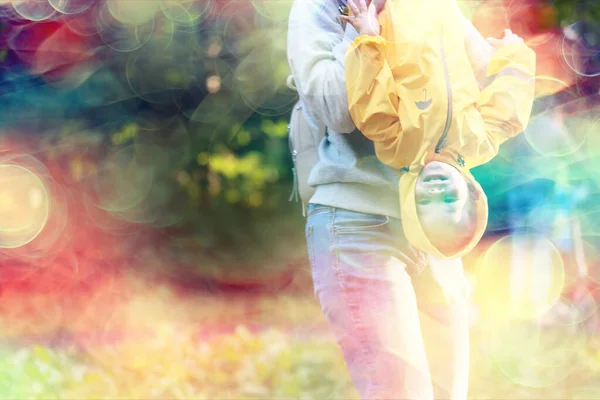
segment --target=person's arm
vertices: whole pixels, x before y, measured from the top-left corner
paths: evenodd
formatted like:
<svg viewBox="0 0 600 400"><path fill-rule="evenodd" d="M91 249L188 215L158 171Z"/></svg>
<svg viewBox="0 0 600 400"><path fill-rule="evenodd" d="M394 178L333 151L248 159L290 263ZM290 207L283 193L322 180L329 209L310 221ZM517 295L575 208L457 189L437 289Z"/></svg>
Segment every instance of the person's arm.
<svg viewBox="0 0 600 400"><path fill-rule="evenodd" d="M468 57L480 89L482 89L490 84L496 77L509 74L522 77L525 79L529 79L529 72L519 72L516 70L512 70L508 67L496 76L488 76L487 69L489 64L496 51L495 47L489 44L489 40L496 40L489 38L487 41L469 20L463 16L463 26L465 33L465 46Z"/></svg>
<svg viewBox="0 0 600 400"><path fill-rule="evenodd" d="M399 117L399 110L400 100L397 92L394 78L385 56L387 43L380 35L381 28L379 18L380 13L387 13L384 18L389 21L390 17L389 12L385 7L385 0L375 0L371 2L364 0L347 0L352 15L341 18L348 23L352 24L360 36L354 40L345 57L345 72L349 112L355 124L365 137L373 141L376 155L381 162L395 168L401 168L405 166L399 164L399 156L403 136L403 132Z"/></svg>
<svg viewBox="0 0 600 400"><path fill-rule="evenodd" d="M394 168L401 168L405 166L397 163L403 137L403 132L399 117L399 108L400 102L392 72L385 58L386 42L382 37L363 35L356 39L351 50L347 53L345 61L346 68L345 72L348 92L348 103L350 114L357 127L364 135L375 143L376 154L380 161Z"/></svg>
<svg viewBox="0 0 600 400"><path fill-rule="evenodd" d="M515 136L524 131L529 121L535 95L535 73L536 57L535 52L521 41L504 45L495 52L488 65L486 77L492 79L491 83L482 89L475 104L476 112L471 114L472 122L472 128L482 129L485 134L484 141L465 143L464 153L468 155L469 168L472 168L487 162L497 155L500 145L510 138Z"/></svg>
<svg viewBox="0 0 600 400"><path fill-rule="evenodd" d="M465 41L465 48L476 79L480 89L481 89L488 85L490 81L487 76L487 67L494 52L494 49L469 20L463 15L462 19Z"/></svg>
<svg viewBox="0 0 600 400"><path fill-rule="evenodd" d="M345 39L345 33L340 20L336 0L294 0L289 19L287 51L289 64L301 99L310 115L316 118L333 131L340 133L350 133L356 129L349 112L344 72L344 56L351 40Z"/></svg>

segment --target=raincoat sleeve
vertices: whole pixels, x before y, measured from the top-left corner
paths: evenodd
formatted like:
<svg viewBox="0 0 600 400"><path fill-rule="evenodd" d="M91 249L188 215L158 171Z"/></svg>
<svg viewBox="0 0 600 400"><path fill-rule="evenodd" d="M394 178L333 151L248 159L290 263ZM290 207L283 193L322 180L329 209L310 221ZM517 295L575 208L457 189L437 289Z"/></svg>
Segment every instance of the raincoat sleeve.
<svg viewBox="0 0 600 400"><path fill-rule="evenodd" d="M465 39L465 47L469 60L480 90L489 84L490 80L487 76L487 67L493 54L493 48L469 20L463 15L462 17Z"/></svg>
<svg viewBox="0 0 600 400"><path fill-rule="evenodd" d="M391 69L386 60L385 53L387 44L382 37L362 35L355 39L345 57L345 70L349 111L356 126L366 137L374 142L376 154L380 161L394 168L400 168L405 167L397 162L403 136L403 132L399 117L399 109L400 101Z"/></svg>
<svg viewBox="0 0 600 400"><path fill-rule="evenodd" d="M290 68L301 99L311 117L316 118L333 131L340 133L349 133L354 131L355 127L348 111L346 87L344 76L344 56L351 41L345 35L345 31L340 20L336 1L328 0L294 0L289 18L287 52Z"/></svg>
<svg viewBox="0 0 600 400"><path fill-rule="evenodd" d="M514 43L502 47L494 53L487 67L487 77L494 80L481 90L475 105L477 113L473 113L473 117L478 119L473 126L483 127L484 136L488 143L466 143L467 148L472 147L466 152L470 168L483 164L490 160L497 155L500 145L508 139L517 135L525 130L530 118L535 94L535 72L536 56L534 51L522 43Z"/></svg>

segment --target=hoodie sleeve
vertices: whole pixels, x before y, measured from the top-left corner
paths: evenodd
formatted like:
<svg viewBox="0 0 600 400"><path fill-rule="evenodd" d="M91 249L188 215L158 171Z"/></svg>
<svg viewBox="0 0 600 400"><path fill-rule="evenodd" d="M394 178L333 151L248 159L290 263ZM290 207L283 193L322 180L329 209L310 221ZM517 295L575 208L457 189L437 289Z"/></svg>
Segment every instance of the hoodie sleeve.
<svg viewBox="0 0 600 400"><path fill-rule="evenodd" d="M470 168L486 163L497 155L500 145L508 139L517 135L525 130L530 118L535 94L535 73L536 55L532 49L521 43L517 43L503 46L494 53L487 67L487 78L493 78L490 84L482 89L476 102L475 107L477 111L475 118L479 119L474 126L483 126L484 138L488 143L466 143L467 147L472 147L464 153L468 154Z"/></svg>
<svg viewBox="0 0 600 400"><path fill-rule="evenodd" d="M379 36L368 36L364 35L355 39L345 58L345 70L349 111L356 126L366 137L374 142L376 154L380 161L394 168L405 167L398 162L403 133L399 117L399 110L400 101L391 69L385 58L386 42Z"/></svg>
<svg viewBox="0 0 600 400"><path fill-rule="evenodd" d="M347 95L344 74L344 55L350 43L345 36L345 32L340 19L336 1L328 0L294 0L289 19L287 53L289 63L299 95L310 115L315 117L332 130L339 133L349 133L354 131L355 127L348 111Z"/></svg>

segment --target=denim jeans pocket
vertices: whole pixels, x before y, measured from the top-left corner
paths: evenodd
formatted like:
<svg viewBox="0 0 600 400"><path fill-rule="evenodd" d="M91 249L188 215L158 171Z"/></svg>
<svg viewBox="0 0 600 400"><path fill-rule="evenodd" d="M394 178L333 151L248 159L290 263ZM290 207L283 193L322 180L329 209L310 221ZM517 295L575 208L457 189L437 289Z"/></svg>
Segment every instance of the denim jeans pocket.
<svg viewBox="0 0 600 400"><path fill-rule="evenodd" d="M344 210L336 209L335 214L334 225L333 227L335 232L339 234L348 233L357 233L381 230L387 227L390 222L390 218L388 216L380 215L375 215L355 212Z"/></svg>

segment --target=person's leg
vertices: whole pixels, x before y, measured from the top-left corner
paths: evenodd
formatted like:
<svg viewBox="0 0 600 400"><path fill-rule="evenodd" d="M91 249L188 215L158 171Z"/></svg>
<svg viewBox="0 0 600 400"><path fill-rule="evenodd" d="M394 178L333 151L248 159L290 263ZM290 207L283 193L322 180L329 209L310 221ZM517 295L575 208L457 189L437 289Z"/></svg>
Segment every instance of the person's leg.
<svg viewBox="0 0 600 400"><path fill-rule="evenodd" d="M433 389L422 338L415 294L407 269L425 265L425 257L408 245L402 231L401 222L387 217L359 213L322 206L310 205L306 233L313 276L315 294L343 353L352 379L362 399L420 399L428 400L433 399Z"/></svg>
<svg viewBox="0 0 600 400"><path fill-rule="evenodd" d="M422 333L433 382L435 399L466 400L468 391L470 358L469 325L466 283L462 268L462 260L457 260L437 262L441 265L430 265L420 274L413 277L413 284L417 297ZM442 274L435 276L435 268L443 268Z"/></svg>

